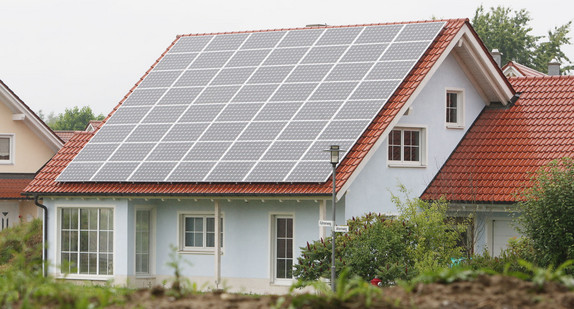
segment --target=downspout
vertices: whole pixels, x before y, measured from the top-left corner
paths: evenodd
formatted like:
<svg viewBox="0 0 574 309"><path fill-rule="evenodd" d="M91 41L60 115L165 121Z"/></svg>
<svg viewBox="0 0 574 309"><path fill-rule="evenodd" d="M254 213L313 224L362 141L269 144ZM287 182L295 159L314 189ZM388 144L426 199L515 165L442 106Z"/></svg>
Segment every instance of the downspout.
<svg viewBox="0 0 574 309"><path fill-rule="evenodd" d="M39 196L35 194L34 201L35 205L43 209L43 237L42 241L43 249L42 253L43 271L44 277L47 277L47 271L48 271L46 263L47 261L47 248L46 243L47 245L48 227L48 210L46 206L42 204L39 203Z"/></svg>

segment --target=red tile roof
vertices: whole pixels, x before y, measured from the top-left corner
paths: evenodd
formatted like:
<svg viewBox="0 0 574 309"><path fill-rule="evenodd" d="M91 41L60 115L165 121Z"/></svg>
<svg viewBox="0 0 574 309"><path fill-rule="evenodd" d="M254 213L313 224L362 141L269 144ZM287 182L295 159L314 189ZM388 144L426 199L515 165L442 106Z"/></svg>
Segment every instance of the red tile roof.
<svg viewBox="0 0 574 309"><path fill-rule="evenodd" d="M74 135L74 131L73 131L55 130L54 133L65 143L70 140L73 135Z"/></svg>
<svg viewBox="0 0 574 309"><path fill-rule="evenodd" d="M512 67L522 75L521 77L540 77L547 76L547 74L545 74L536 70L516 62L510 61L504 67L503 65L502 71L504 71L508 68Z"/></svg>
<svg viewBox="0 0 574 309"><path fill-rule="evenodd" d="M5 199L25 199L25 197L21 195L25 188L32 180L31 178L25 179L4 179L0 174L0 200Z"/></svg>
<svg viewBox="0 0 574 309"><path fill-rule="evenodd" d="M55 195L75 194L80 195L229 195L330 195L332 188L331 180L324 183L311 184L307 183L273 183L261 184L239 183L128 183L57 183L55 179L80 150L91 138L92 133L78 132L53 158L38 174L34 180L25 190L28 194ZM469 23L468 19L459 19L455 20L446 20L446 25L417 64L396 91L337 168L337 190L343 186L384 131L420 84L455 36L464 25ZM127 97L129 92L108 117L112 115ZM140 81L150 72L151 67ZM130 91L136 89L137 83Z"/></svg>
<svg viewBox="0 0 574 309"><path fill-rule="evenodd" d="M554 159L574 156L574 76L546 76L536 77L513 78L509 80L517 92L522 92L520 98L513 107L506 109L486 108L471 128L459 145L423 194L423 199L436 199L442 196L451 201L486 202L515 202L514 194L520 192L523 187L529 185L532 174L543 165Z"/></svg>

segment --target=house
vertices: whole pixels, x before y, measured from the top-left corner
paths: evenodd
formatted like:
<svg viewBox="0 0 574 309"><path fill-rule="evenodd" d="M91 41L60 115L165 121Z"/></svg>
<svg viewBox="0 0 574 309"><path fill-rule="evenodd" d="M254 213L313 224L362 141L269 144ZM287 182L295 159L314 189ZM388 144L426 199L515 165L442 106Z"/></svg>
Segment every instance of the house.
<svg viewBox="0 0 574 309"><path fill-rule="evenodd" d="M64 145L62 141L4 82L0 80L0 230L16 224L22 220L27 221L37 217L41 209L35 206L33 198L22 196L21 193L34 177L35 173Z"/></svg>
<svg viewBox="0 0 574 309"><path fill-rule="evenodd" d="M284 293L292 282L292 265L306 242L330 235L330 228L320 227L317 222L331 217L331 166L325 149L334 144L346 150L336 172L336 224L369 211L396 214L390 193L401 183L411 190L413 196L420 196L486 106L506 107L516 99L514 91L466 19L335 27L325 26L246 32L178 36L95 132L77 132L41 171L26 189L26 195L42 197L49 210L48 251L52 275L69 280L106 280L140 286L160 283L174 274L166 265L173 250L184 260L182 273L196 283L260 293Z"/></svg>
<svg viewBox="0 0 574 309"><path fill-rule="evenodd" d="M436 199L443 196L462 214L475 213L474 244L478 253L487 247L492 255L498 255L505 248L509 238L519 236L511 224L511 218L517 194L531 185L531 177L539 168L555 159L574 156L574 76L560 76L535 75L525 77L509 78L510 82L521 98L514 104L503 108L499 107L486 108L475 122L459 145L423 194L423 199Z"/></svg>

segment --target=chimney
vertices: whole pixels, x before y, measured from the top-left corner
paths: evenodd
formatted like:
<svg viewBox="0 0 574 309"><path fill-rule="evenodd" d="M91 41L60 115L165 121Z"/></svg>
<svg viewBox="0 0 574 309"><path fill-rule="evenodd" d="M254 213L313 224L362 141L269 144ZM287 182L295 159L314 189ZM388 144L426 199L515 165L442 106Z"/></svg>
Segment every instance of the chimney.
<svg viewBox="0 0 574 309"><path fill-rule="evenodd" d="M552 76L556 76L560 75L560 69L561 63L555 58L549 62L548 65L548 75Z"/></svg>
<svg viewBox="0 0 574 309"><path fill-rule="evenodd" d="M502 67L502 63L501 65L502 60L502 56L503 54L497 49L493 49L491 52L491 54L494 60L500 69Z"/></svg>

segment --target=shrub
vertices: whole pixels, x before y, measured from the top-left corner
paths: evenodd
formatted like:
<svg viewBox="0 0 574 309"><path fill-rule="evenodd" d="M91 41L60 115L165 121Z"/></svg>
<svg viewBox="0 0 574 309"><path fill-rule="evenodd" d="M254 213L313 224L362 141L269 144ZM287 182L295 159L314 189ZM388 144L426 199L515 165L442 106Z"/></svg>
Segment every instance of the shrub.
<svg viewBox="0 0 574 309"><path fill-rule="evenodd" d="M574 161L570 158L562 158L551 162L537 171L533 179L533 185L521 194L521 200L518 204L518 210L522 213L517 219L519 231L530 239L533 248L534 256L533 261L542 266L559 265L570 259L574 259L574 210Z"/></svg>
<svg viewBox="0 0 574 309"><path fill-rule="evenodd" d="M391 282L398 277L406 279L410 262L406 253L406 248L412 241L409 223L392 219L380 214L370 214L348 220L349 232L337 237L336 242L336 269L339 274L345 267L349 269L350 273L365 280L369 280L377 276L387 283ZM331 237L308 243L306 247L302 247L302 254L294 268L294 275L300 279L306 281L316 280L322 277L329 278L331 262Z"/></svg>
<svg viewBox="0 0 574 309"><path fill-rule="evenodd" d="M464 256L464 248L457 245L462 232L468 228L464 225L452 225L447 216L447 204L444 200L430 203L417 199L406 199L404 203L397 197L392 197L401 213L398 218L387 217L383 215L370 213L358 218L348 219L349 232L337 237L336 250L336 269L338 274L345 267L349 268L351 273L367 280L377 277L381 279L384 284L393 284L397 279L407 280L421 272L437 270L449 266L452 258ZM330 278L331 254L331 237L310 243L301 248L302 253L295 267L294 275L301 280L307 281L316 280L321 277ZM405 193L404 187L400 191Z"/></svg>
<svg viewBox="0 0 574 309"><path fill-rule="evenodd" d="M409 198L406 189L401 186L400 191L405 197L403 202L399 197L393 195L393 200L401 214L398 219L410 222L412 226L412 232L415 237L413 243L407 247L407 253L414 264L414 269L418 272L435 271L451 265L451 258L458 258L464 256L465 248L458 245L461 236L467 229L468 222L463 221L462 224L454 224L447 215L448 207L448 203L444 200L440 200L431 202L427 202L417 198L413 199Z"/></svg>

